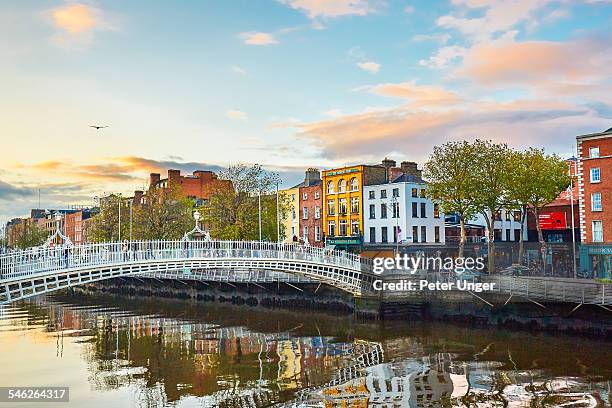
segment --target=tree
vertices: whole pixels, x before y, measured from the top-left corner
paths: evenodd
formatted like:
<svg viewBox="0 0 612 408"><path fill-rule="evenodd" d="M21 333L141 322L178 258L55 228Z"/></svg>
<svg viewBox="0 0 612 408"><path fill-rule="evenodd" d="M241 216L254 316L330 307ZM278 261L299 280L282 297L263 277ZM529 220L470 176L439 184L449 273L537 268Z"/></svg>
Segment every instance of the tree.
<svg viewBox="0 0 612 408"><path fill-rule="evenodd" d="M13 247L15 248L24 249L41 245L47 239L47 235L45 231L39 227L37 223L31 219L27 218L22 220L19 224L15 225L13 234Z"/></svg>
<svg viewBox="0 0 612 408"><path fill-rule="evenodd" d="M563 191L567 189L570 183L567 162L555 154L551 155L546 155L543 150L537 149L531 149L524 153L526 164L524 169L525 173L523 177L526 183L526 188L529 197L526 203L534 214L539 241L542 252L543 264L545 263L546 251L546 242L544 240L539 218L543 207L555 200Z"/></svg>
<svg viewBox="0 0 612 408"><path fill-rule="evenodd" d="M262 230L262 240L278 241L277 230L276 189L280 182L279 175L265 171L258 164L251 166L239 165L231 166L219 174L219 179L232 181L232 189L220 183L214 187L210 198L203 208L205 224L210 231L212 237L216 239L239 240L259 240L259 202L261 198ZM281 220L287 211L288 205L283 197L279 195L279 204Z"/></svg>
<svg viewBox="0 0 612 408"><path fill-rule="evenodd" d="M187 232L193 228L194 222L192 216L193 202L189 199L184 197L179 188L150 188L147 193L142 204L133 208L133 233L134 239L145 240L175 240L179 239Z"/></svg>
<svg viewBox="0 0 612 408"><path fill-rule="evenodd" d="M111 194L99 199L100 212L92 220L91 227L88 236L92 242L110 242L119 240L119 234L123 240L129 237L129 205L125 198L120 194ZM121 210L121 235L119 232L119 213Z"/></svg>
<svg viewBox="0 0 612 408"><path fill-rule="evenodd" d="M495 254L494 227L495 217L508 202L507 196L509 181L512 177L512 153L506 144L497 144L490 141L477 140L472 144L474 151L474 176L478 183L478 188L472 190L473 196L473 203L480 214L484 216L488 231L488 273L494 272L495 266Z"/></svg>
<svg viewBox="0 0 612 408"><path fill-rule="evenodd" d="M448 214L453 213L459 217L460 229L459 257L463 257L466 238L465 227L465 222L477 215L477 208L473 202L474 191L480 187L474 173L475 154L474 147L464 140L463 142L448 142L440 146L436 146L424 168L424 177L428 183L426 191L429 197L440 206L443 212Z"/></svg>

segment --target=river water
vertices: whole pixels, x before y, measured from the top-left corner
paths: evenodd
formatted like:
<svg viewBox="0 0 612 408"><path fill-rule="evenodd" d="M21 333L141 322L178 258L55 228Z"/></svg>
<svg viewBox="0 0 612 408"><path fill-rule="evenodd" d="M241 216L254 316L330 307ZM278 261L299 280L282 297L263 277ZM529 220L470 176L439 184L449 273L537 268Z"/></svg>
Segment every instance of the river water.
<svg viewBox="0 0 612 408"><path fill-rule="evenodd" d="M407 321L392 324L376 322L356 322L351 316L337 317L314 313L281 311L174 300L153 300L102 295L58 295L2 307L0 311L0 386L70 386L70 403L13 403L5 406L131 407L371 407L471 406L486 407L610 407L612 376L612 343L569 336L464 327L433 322Z"/></svg>

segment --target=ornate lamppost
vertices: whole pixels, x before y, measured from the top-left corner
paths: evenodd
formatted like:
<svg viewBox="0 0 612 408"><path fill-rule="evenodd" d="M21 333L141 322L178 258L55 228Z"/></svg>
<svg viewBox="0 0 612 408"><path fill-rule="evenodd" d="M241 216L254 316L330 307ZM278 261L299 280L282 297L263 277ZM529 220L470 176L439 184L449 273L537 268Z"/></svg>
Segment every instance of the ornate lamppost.
<svg viewBox="0 0 612 408"><path fill-rule="evenodd" d="M201 214L197 210L193 213L193 217L195 221L195 225L193 229L190 231L185 233L182 239L184 241L188 241L193 234L197 233L203 236L203 241L206 242L210 242L211 238L209 232L206 230L202 230L199 225L199 222Z"/></svg>
<svg viewBox="0 0 612 408"><path fill-rule="evenodd" d="M56 231L50 236L47 239L43 245L43 247L49 247L54 242L57 237L60 237L63 241L64 245L69 247L73 246L73 244L69 237L62 233L60 226L61 224L62 217L61 213L58 211L54 214L54 218L56 222Z"/></svg>

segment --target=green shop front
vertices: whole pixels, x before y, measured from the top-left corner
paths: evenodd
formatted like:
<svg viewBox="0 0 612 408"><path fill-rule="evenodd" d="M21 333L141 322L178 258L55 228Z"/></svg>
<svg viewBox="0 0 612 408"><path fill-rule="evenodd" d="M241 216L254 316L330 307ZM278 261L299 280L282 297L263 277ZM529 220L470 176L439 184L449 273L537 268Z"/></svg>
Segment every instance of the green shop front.
<svg viewBox="0 0 612 408"><path fill-rule="evenodd" d="M336 249L340 250L344 250L350 252L359 253L362 248L362 236L351 236L349 237L327 237L325 243L327 247L332 246Z"/></svg>
<svg viewBox="0 0 612 408"><path fill-rule="evenodd" d="M597 245L593 244L584 244L580 246L580 274L582 277L598 279L612 279L612 245L606 244Z"/></svg>

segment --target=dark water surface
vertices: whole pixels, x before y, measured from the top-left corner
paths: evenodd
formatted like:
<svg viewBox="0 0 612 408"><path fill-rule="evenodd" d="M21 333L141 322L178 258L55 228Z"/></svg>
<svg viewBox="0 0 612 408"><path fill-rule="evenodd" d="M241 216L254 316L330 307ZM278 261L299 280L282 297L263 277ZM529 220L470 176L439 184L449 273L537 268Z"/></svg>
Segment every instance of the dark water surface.
<svg viewBox="0 0 612 408"><path fill-rule="evenodd" d="M168 406L191 407L412 407L430 406L451 407L610 407L612 376L612 342L558 335L511 332L495 328L479 329L431 322L407 321L391 325L377 322L357 322L351 317L332 317L328 315L225 306L219 304L106 296L58 295L0 308L0 386L70 386L70 403L18 403L4 405L20 407L155 407Z"/></svg>

